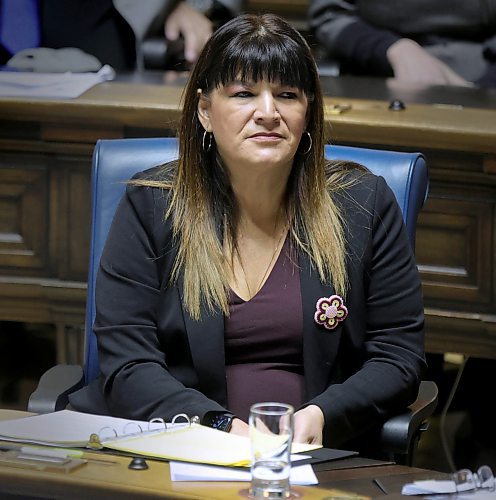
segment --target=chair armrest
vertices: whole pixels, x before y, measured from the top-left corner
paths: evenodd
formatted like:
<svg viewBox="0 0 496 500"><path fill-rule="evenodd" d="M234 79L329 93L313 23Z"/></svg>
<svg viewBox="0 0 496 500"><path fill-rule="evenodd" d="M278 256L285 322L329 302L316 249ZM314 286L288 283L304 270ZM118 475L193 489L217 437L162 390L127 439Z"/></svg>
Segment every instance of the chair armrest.
<svg viewBox="0 0 496 500"><path fill-rule="evenodd" d="M84 376L83 369L78 365L56 365L45 372L40 379L37 388L31 395L28 402L28 411L38 413L48 413L60 410L65 409L68 403L68 398L69 394L82 387L84 383Z"/></svg>
<svg viewBox="0 0 496 500"><path fill-rule="evenodd" d="M433 413L437 405L438 397L438 388L434 381L422 381L419 388L418 396L415 402L407 408L405 412L392 417L385 422L381 430L381 445L383 450L391 455L409 455L416 443L420 432L427 429L427 425L426 421Z"/></svg>

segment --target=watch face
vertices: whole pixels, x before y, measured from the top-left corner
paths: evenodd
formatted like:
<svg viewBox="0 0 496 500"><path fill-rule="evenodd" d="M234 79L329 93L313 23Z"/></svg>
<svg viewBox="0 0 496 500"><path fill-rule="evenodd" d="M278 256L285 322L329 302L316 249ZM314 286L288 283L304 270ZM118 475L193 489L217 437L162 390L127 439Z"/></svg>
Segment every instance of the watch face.
<svg viewBox="0 0 496 500"><path fill-rule="evenodd" d="M226 432L230 430L232 422L233 417L230 415L219 415L214 418L214 419L212 423L212 427L219 430L226 431Z"/></svg>
<svg viewBox="0 0 496 500"><path fill-rule="evenodd" d="M205 14L209 13L212 9L214 4L214 0L187 0L187 3L196 10L204 14Z"/></svg>
<svg viewBox="0 0 496 500"><path fill-rule="evenodd" d="M208 411L204 416L201 421L202 425L204 425L216 429L228 432L231 428L232 424L232 420L235 418L234 415L227 411Z"/></svg>

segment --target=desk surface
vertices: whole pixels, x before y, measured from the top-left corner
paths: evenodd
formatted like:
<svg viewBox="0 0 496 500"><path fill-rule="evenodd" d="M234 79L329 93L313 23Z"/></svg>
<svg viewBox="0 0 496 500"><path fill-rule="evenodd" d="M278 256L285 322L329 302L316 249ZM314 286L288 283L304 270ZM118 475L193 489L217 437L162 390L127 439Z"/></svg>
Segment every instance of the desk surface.
<svg viewBox="0 0 496 500"><path fill-rule="evenodd" d="M319 77L324 95L331 98L358 99L364 99L390 102L395 99L400 99L407 105L412 104L441 105L480 109L496 109L496 89L482 89L466 87L440 86L432 86L416 84L400 83L393 80L375 77L337 76L329 76L324 74ZM125 72L117 74L115 81L138 84L170 85L183 87L187 80L187 73L152 71L146 71L141 73L135 72Z"/></svg>
<svg viewBox="0 0 496 500"><path fill-rule="evenodd" d="M441 105L490 110L496 110L496 89L482 89L466 87L436 86L402 83L397 82L391 79L364 77L340 76L341 77L320 76L323 91L326 96L335 97L378 100L389 102L395 99L401 99L407 107L410 104Z"/></svg>
<svg viewBox="0 0 496 500"><path fill-rule="evenodd" d="M141 471L127 469L131 458L107 453L87 452L85 458L110 462L105 464L90 461L81 467L68 473L37 471L4 466L0 466L0 498L16 498L7 495L18 495L24 498L67 498L69 491L71 499L128 499L176 498L189 499L241 499L249 483L235 482L171 482L170 477L169 465L166 461L148 460L149 469ZM414 480L439 477L442 473L381 462L358 457L351 458L313 465L320 482L318 487L295 486L294 490L306 499L320 499L329 498L339 490L365 496L392 499L399 497L402 485ZM27 412L0 409L0 420L20 418L31 414ZM380 480L391 494L385 496L373 482L374 477Z"/></svg>
<svg viewBox="0 0 496 500"><path fill-rule="evenodd" d="M417 96L417 101L406 99L406 111L389 111L388 100L383 100L384 80L375 81L376 92L366 93L367 82L353 80L354 85L348 85L346 79L329 80L326 76L323 80L336 92L328 92L325 98L326 120L330 126L333 143L349 142L350 137L363 137L368 144L387 144L392 147L396 145L417 150L427 148L496 153L496 129L493 110L483 103L491 101L496 109L496 96L489 92L464 89L471 95L470 103L479 102L479 107L451 105L435 99L433 104L427 104L420 99L422 88L409 94ZM122 76L115 81L100 83L75 100L0 98L2 117L9 125L1 134L6 137L14 132L13 122L44 122L42 134L44 140L63 140L64 134L74 142L74 127L78 129L77 142L85 142L105 137L110 139L114 128L116 137L121 135L122 126L139 136L146 124L147 134L163 135L164 128L172 131L176 129L181 113L181 98L185 79L179 76L177 81L165 84L161 73L144 79L135 75ZM336 113L335 104L345 104L350 107L347 111ZM81 135L80 124L86 124L86 129ZM442 95L444 90L439 89L432 92ZM446 95L450 95L450 88L444 88ZM403 94L393 93L397 98ZM359 98L355 95L368 96Z"/></svg>
<svg viewBox="0 0 496 500"><path fill-rule="evenodd" d="M127 469L130 459L126 457L87 453L85 457L113 461L109 466L91 462L69 473L36 471L0 466L0 498L7 494L38 498L69 498L115 499L175 498L194 499L243 499L242 491L248 487L248 483L234 482L171 482L168 462L148 460L149 470L135 471ZM402 485L417 479L434 478L442 473L395 465L380 465L380 462L368 461L368 467L359 466L365 461L361 458L344 460L343 469L320 470L316 472L320 482L319 487L309 487L295 486L294 490L306 499L317 499L329 498L339 490L374 498L395 498L399 496ZM389 495L384 495L373 482L373 478L379 478L389 491ZM325 463L320 466L325 469Z"/></svg>

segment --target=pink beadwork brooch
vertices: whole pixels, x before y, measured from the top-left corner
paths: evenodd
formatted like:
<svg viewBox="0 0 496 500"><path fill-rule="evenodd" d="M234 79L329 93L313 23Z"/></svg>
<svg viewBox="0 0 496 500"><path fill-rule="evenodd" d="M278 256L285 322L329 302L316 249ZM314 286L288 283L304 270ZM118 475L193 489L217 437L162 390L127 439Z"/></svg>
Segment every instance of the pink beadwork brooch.
<svg viewBox="0 0 496 500"><path fill-rule="evenodd" d="M348 310L344 304L343 299L337 295L331 295L333 296L320 298L316 304L316 311L314 317L316 323L322 325L329 330L336 328L336 326L346 318L348 314Z"/></svg>

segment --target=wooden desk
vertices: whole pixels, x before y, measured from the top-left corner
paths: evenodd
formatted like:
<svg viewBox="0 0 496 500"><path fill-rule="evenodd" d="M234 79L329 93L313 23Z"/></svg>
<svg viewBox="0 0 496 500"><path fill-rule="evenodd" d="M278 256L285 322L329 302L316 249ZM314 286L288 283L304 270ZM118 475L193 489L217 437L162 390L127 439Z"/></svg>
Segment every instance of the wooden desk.
<svg viewBox="0 0 496 500"><path fill-rule="evenodd" d="M110 466L90 462L80 468L69 473L36 471L0 466L0 498L7 498L15 498L86 499L173 499L201 499L205 500L226 499L233 500L247 498L239 493L248 487L249 483L233 482L170 482L169 463L148 460L149 469L144 471L133 471L128 469L130 458L104 455L103 459L116 462ZM399 496L402 485L413 480L437 477L442 473L395 465L382 465L363 467L357 467L358 460L348 460L347 468L317 472L320 483L318 487L293 487L305 499L322 499L336 493L336 489L374 498L394 498ZM385 496L371 480L378 477L388 489L390 495ZM88 453L86 457L102 459L102 456ZM11 497L7 494L20 496Z"/></svg>
<svg viewBox="0 0 496 500"><path fill-rule="evenodd" d="M147 460L150 469L143 471L135 471L127 469L131 458L104 453L87 452L84 458L111 461L113 465L102 465L91 461L82 467L69 473L36 471L0 466L0 499L29 498L72 499L131 499L174 498L214 500L219 499L243 499L239 492L247 488L248 483L209 482L170 482L169 463L162 461ZM419 479L443 477L443 473L404 466L392 465L360 457L351 457L346 459L313 465L319 480L319 487L293 487L304 499L325 499L337 489L365 496L394 499L398 496L403 484ZM23 411L0 409L0 420L6 420L25 417L33 414ZM372 481L373 477L380 479L391 495L385 496ZM9 444L3 440L0 444Z"/></svg>
<svg viewBox="0 0 496 500"><path fill-rule="evenodd" d="M51 322L58 326L58 362L75 362L80 360L82 342L79 333L84 323L85 287L89 241L90 169L93 146L98 138L109 138L172 135L180 115L179 102L183 84L164 86L155 74L154 84L119 81L101 84L73 101L48 100L0 99L0 320ZM431 192L419 221L416 253L423 280L427 319L427 350L431 352L460 352L475 356L496 358L496 132L496 109L485 109L496 102L495 94L470 92L465 96L471 107L455 106L451 104L427 104L406 102L406 111L390 111L386 100L346 98L345 88L353 89L349 80L327 80L327 115L334 143L424 152L430 166ZM332 115L334 104L351 104L349 111ZM438 91L441 96L450 93Z"/></svg>
<svg viewBox="0 0 496 500"><path fill-rule="evenodd" d="M147 460L150 469L143 471L128 470L130 458L106 453L87 452L84 457L90 460L87 464L69 473L36 471L21 469L0 465L0 498L5 499L21 498L25 500L36 498L65 499L69 497L75 499L130 499L175 498L212 500L219 499L240 499L247 498L238 493L246 489L249 483L211 482L171 482L168 461ZM393 499L398 497L403 484L421 479L444 477L444 473L397 465L393 465L360 457L352 457L339 460L313 465L319 481L318 487L307 487L295 486L294 489L305 499L331 499L329 495L336 493L336 489L374 498L384 498ZM30 412L0 409L0 421L31 416ZM373 478L379 478L390 494L385 496L373 482ZM91 462L92 459L112 461L113 465L104 465ZM0 444L9 444L3 440Z"/></svg>

